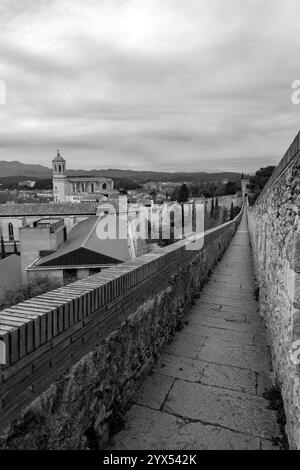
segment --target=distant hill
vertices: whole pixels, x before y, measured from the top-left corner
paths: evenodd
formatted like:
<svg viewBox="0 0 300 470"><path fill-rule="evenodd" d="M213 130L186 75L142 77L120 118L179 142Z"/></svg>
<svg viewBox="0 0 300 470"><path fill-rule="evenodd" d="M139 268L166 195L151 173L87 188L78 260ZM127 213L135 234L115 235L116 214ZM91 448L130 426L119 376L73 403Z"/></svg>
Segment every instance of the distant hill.
<svg viewBox="0 0 300 470"><path fill-rule="evenodd" d="M95 169L90 171L86 170L67 170L67 174L71 176L87 175L91 175L130 180L140 183L143 183L149 181L168 181L179 182L183 181L190 182L200 181L213 182L221 181L225 179L233 181L237 181L241 178L241 173L229 172L216 172L212 173L202 172L195 172L189 173L179 172L173 173L169 172L139 171L116 169L107 169L97 170ZM34 179L44 179L51 178L52 170L41 165L26 164L16 161L9 162L7 161L0 161L0 178L15 177L20 177L20 180L25 178Z"/></svg>
<svg viewBox="0 0 300 470"><path fill-rule="evenodd" d="M27 164L22 163L18 161L0 161L0 177L8 177L25 176L32 179L37 178L46 178L51 176L51 170L48 168L41 165Z"/></svg>

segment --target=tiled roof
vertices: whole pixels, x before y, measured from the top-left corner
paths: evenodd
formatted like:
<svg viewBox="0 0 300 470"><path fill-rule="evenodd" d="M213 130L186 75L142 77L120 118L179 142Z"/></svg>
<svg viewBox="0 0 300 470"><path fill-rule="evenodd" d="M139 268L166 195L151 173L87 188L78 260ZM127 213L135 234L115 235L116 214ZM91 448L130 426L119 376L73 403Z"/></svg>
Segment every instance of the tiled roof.
<svg viewBox="0 0 300 470"><path fill-rule="evenodd" d="M26 216L35 215L39 216L50 215L92 215L96 213L96 210L99 203L28 203L20 204L14 203L16 204L0 204L0 217L19 216Z"/></svg>
<svg viewBox="0 0 300 470"><path fill-rule="evenodd" d="M21 268L20 257L17 255L13 254L5 258L0 260L0 299L2 299L7 291L17 288L21 285Z"/></svg>
<svg viewBox="0 0 300 470"><path fill-rule="evenodd" d="M55 265L54 260L57 260L57 264L60 264L60 259L66 255L70 256L70 254L82 248L98 255L102 256L104 260L111 262L122 262L127 260L130 257L127 239L99 239L97 235L97 225L101 219L97 216L93 216L79 223L69 232L67 241L55 252L47 256L40 259L36 265L38 266Z"/></svg>

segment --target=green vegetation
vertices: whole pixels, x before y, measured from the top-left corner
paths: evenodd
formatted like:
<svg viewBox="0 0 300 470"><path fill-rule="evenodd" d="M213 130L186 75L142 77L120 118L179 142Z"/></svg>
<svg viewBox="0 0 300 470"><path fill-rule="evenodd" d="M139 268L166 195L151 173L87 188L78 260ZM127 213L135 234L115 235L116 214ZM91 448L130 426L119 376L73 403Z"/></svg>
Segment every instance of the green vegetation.
<svg viewBox="0 0 300 470"><path fill-rule="evenodd" d="M1 236L1 252L0 259L4 259L6 257L5 246L2 234Z"/></svg>
<svg viewBox="0 0 300 470"><path fill-rule="evenodd" d="M266 390L263 394L264 398L270 402L268 408L275 411L277 415L277 421L279 425L281 433L280 437L273 438L273 442L275 446L280 446L282 450L289 450L289 445L287 437L285 430L286 423L286 419L283 400L282 398L280 386L277 384Z"/></svg>
<svg viewBox="0 0 300 470"><path fill-rule="evenodd" d="M190 197L190 192L187 185L185 183L180 187L178 201L180 203L184 203L188 201Z"/></svg>
<svg viewBox="0 0 300 470"><path fill-rule="evenodd" d="M191 186L190 190L193 197L198 197L203 196L209 198L217 196L232 195L241 190L241 185L240 181L229 181L225 183L219 182L221 181L216 180L216 182L209 183L202 181Z"/></svg>
<svg viewBox="0 0 300 470"><path fill-rule="evenodd" d="M261 168L257 171L256 171L255 175L250 178L248 186L248 195L249 203L252 205L258 197L264 187L271 176L275 168L275 166L270 166Z"/></svg>
<svg viewBox="0 0 300 470"><path fill-rule="evenodd" d="M32 298L59 287L57 283L51 281L47 278L41 278L27 285L23 285L13 290L7 292L4 298L0 302L0 309L2 310L16 304Z"/></svg>
<svg viewBox="0 0 300 470"><path fill-rule="evenodd" d="M230 213L230 220L233 220L234 218L234 207L233 202L231 202Z"/></svg>
<svg viewBox="0 0 300 470"><path fill-rule="evenodd" d="M143 187L142 186L134 181L128 179L124 179L116 178L118 179L114 179L114 186L116 190L120 191L121 194L125 194L130 190L135 190L140 189Z"/></svg>

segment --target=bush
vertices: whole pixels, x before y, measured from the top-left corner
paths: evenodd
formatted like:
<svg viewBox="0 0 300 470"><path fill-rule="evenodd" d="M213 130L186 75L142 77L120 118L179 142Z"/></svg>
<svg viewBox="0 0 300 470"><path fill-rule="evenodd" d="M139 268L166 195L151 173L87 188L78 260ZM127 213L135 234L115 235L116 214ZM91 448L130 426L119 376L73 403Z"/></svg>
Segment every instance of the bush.
<svg viewBox="0 0 300 470"><path fill-rule="evenodd" d="M22 285L18 288L13 290L7 291L5 297L0 302L0 310L10 307L24 301L32 298L59 287L58 283L51 281L47 278L41 278L31 283L26 285Z"/></svg>

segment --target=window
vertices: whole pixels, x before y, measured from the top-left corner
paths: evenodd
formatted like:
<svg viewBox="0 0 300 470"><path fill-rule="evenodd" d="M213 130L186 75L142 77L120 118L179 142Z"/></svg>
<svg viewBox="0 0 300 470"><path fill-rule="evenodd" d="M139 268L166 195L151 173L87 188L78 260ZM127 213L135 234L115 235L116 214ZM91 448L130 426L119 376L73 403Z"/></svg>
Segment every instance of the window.
<svg viewBox="0 0 300 470"><path fill-rule="evenodd" d="M9 239L10 241L14 240L14 231L12 223L9 223L8 226Z"/></svg>
<svg viewBox="0 0 300 470"><path fill-rule="evenodd" d="M105 182L102 187L104 189L108 188L107 187L107 184Z"/></svg>

